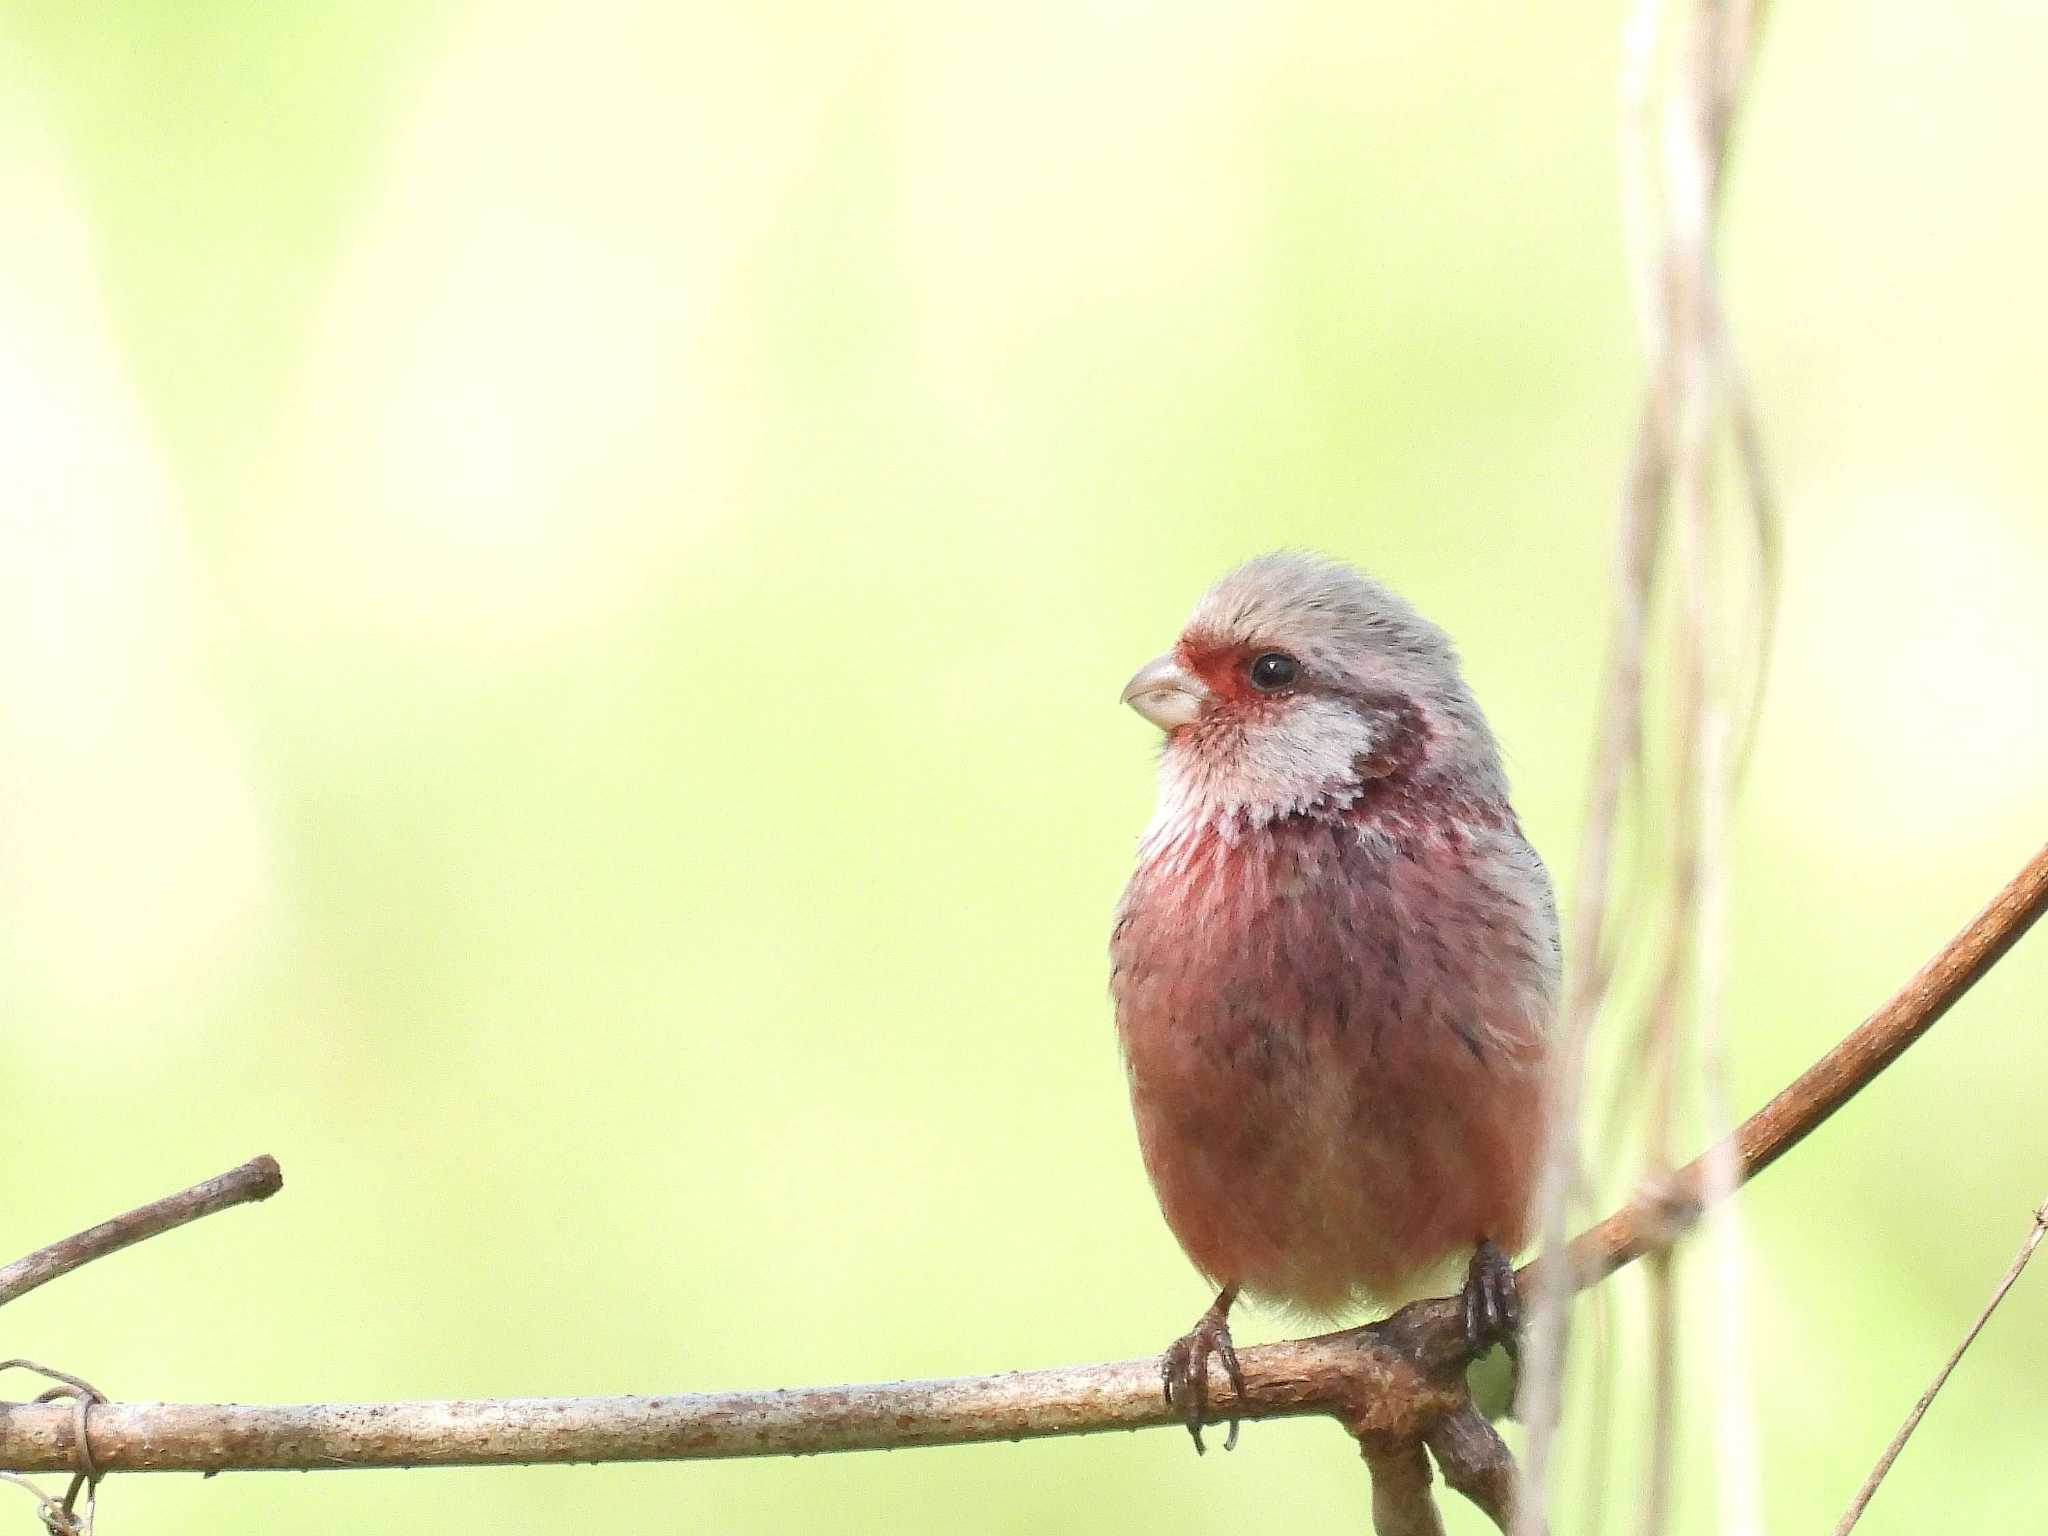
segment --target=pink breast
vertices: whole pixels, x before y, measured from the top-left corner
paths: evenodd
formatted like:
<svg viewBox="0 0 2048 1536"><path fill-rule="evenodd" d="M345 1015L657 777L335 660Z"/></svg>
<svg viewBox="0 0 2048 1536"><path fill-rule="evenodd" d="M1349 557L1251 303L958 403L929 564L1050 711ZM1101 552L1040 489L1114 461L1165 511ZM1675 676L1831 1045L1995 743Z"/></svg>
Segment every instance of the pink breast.
<svg viewBox="0 0 2048 1536"><path fill-rule="evenodd" d="M1523 1241L1541 1137L1541 1046L1556 987L1556 934L1539 868L1511 825L1437 829L1366 839L1344 820L1298 818L1231 841L1206 828L1152 848L1126 894L1113 943L1113 984L1142 1151L1167 1222L1202 1273L1314 1312L1332 1312L1360 1299L1386 1302L1487 1236L1513 1251Z"/></svg>

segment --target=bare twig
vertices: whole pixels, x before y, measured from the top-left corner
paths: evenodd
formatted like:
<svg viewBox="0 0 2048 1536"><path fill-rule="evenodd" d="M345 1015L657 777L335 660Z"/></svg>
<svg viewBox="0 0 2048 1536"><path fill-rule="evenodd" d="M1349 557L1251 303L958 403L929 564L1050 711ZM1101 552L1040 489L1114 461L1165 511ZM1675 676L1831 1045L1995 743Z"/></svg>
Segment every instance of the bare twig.
<svg viewBox="0 0 2048 1536"><path fill-rule="evenodd" d="M283 1186L278 1162L267 1155L65 1238L0 1268L0 1306L83 1265L196 1220L244 1203L267 1199Z"/></svg>
<svg viewBox="0 0 2048 1536"><path fill-rule="evenodd" d="M90 1410L92 1462L103 1471L202 1471L725 1458L984 1442L1181 1424L1160 1395L1156 1361L1151 1359L951 1381L655 1397L275 1406L111 1403ZM1547 1276L1581 1288L1670 1240L1711 1194L1709 1157L1728 1157L1743 1181L1761 1171L1826 1119L1931 1026L2048 908L2048 847L2044 847L1997 897L1888 1003L1735 1132L1726 1145L1677 1171L1667 1199L1640 1197L1579 1237L1563 1254L1524 1268L1524 1286ZM1461 1302L1455 1297L1419 1301L1368 1327L1240 1351L1247 1391L1212 1381L1210 1413L1216 1419L1330 1414L1364 1443L1451 1446L1445 1479L1491 1510L1507 1507L1488 1446L1463 1451L1471 1426L1458 1373L1465 1353ZM73 1410L63 1405L0 1405L0 1471L41 1472L75 1467Z"/></svg>
<svg viewBox="0 0 2048 1536"><path fill-rule="evenodd" d="M1834 1536L1848 1536L1942 1387L2022 1273L2048 1231L2048 1201L2035 1209L2030 1229L2000 1282L1949 1358L1923 1392L1860 1489L1835 1530Z"/></svg>
<svg viewBox="0 0 2048 1536"><path fill-rule="evenodd" d="M1402 1441L1384 1445L1369 1439L1361 1440L1361 1453L1371 1471L1372 1517L1375 1536L1445 1536L1443 1524L1430 1491L1432 1475L1427 1454L1419 1441Z"/></svg>
<svg viewBox="0 0 2048 1536"><path fill-rule="evenodd" d="M1514 1521L1519 1484L1513 1458L1490 1422L1469 1402L1445 1418L1425 1439L1443 1472L1446 1482L1489 1516L1502 1531L1510 1530Z"/></svg>
<svg viewBox="0 0 2048 1536"><path fill-rule="evenodd" d="M90 1433L95 1462L106 1471L282 1470L737 1458L962 1444L1181 1424L1180 1412L1163 1402L1155 1358L976 1378L766 1391L603 1398L291 1405L112 1404L92 1410ZM1449 1405L1419 1383L1413 1363L1383 1337L1356 1331L1240 1350L1248 1385L1242 1401L1223 1383L1211 1383L1214 1412L1264 1418L1332 1412L1353 1399L1368 1406L1389 1439L1400 1439ZM0 1467L46 1472L72 1467L70 1409L62 1406L0 1406Z"/></svg>
<svg viewBox="0 0 2048 1536"><path fill-rule="evenodd" d="M1670 1200L1683 1210L1705 1204L1710 1160L1731 1148L1739 1182L1747 1182L1804 1139L1925 1033L2048 910L2048 845L2044 845L1995 898L1900 990L1847 1037L1746 1121L1719 1147L1694 1160L1673 1177ZM1568 1249L1568 1266L1578 1287L1589 1284L1645 1253L1660 1229L1659 1200L1645 1195L1579 1236Z"/></svg>

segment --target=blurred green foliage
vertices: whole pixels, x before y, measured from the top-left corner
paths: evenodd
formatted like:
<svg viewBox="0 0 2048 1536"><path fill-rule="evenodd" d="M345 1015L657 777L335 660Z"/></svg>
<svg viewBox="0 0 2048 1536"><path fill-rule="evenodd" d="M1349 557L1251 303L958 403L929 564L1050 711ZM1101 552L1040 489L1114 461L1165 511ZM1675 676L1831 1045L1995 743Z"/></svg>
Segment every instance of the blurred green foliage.
<svg viewBox="0 0 2048 1536"><path fill-rule="evenodd" d="M285 1165L285 1195L85 1271L8 1309L4 1342L133 1398L287 1400L665 1390L975 1372L1151 1351L1206 1300L1157 1218L1135 1155L1103 990L1107 917L1150 803L1150 732L1113 701L1210 579L1248 552L1308 544L1364 562L1452 629L1508 749L1524 819L1567 885L1607 592L1606 540L1638 375L1613 193L1615 6L277 6L230 0L0 9L0 641L0 994L9 1253L265 1150ZM1732 998L1740 1104L1755 1104L1890 990L2039 843L2048 756L2048 575L2035 360L2045 352L2038 7L1876 12L1831 0L1774 14L1729 208L1735 316L1783 482L1788 576L1773 687L1741 816ZM1830 1523L2016 1243L2048 1165L2039 1109L2048 942L2037 937L1847 1115L1744 1198L1752 1356L1774 1525ZM116 1481L104 1501L119 1529L325 1531L391 1524L534 1532L672 1522L715 1531L1358 1530L1364 1479L1335 1429L1254 1425L1237 1454L1196 1463L1178 1435L743 1465ZM1867 1529L2020 1527L2048 1494L2039 1441L2048 1287L2014 1295L1891 1479ZM1684 1426L1683 1529L1712 1528L1710 1424L1696 1393ZM1621 1518L1642 1418L1628 1323L1608 1446Z"/></svg>

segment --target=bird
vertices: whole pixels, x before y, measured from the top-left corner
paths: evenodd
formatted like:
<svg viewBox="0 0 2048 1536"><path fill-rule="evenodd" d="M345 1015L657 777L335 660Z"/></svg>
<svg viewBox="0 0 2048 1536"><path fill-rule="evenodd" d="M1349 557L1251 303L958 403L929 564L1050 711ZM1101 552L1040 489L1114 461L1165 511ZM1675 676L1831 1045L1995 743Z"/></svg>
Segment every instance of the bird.
<svg viewBox="0 0 2048 1536"><path fill-rule="evenodd" d="M1212 1355L1244 1393L1228 1318L1241 1295L1314 1319L1392 1305L1454 1275L1464 1257L1463 1317L1474 1357L1514 1338L1520 1312L1509 1257L1526 1242L1542 1150L1549 1046L1559 1002L1561 953L1552 881L1513 812L1499 747L1445 632L1391 589L1342 561L1283 550L1239 565L1200 598L1174 646L1131 676L1121 700L1163 733L1156 807L1113 921L1110 991L1143 1162L1168 1228L1216 1293L1214 1304L1160 1359L1166 1400L1179 1408L1199 1450Z"/></svg>

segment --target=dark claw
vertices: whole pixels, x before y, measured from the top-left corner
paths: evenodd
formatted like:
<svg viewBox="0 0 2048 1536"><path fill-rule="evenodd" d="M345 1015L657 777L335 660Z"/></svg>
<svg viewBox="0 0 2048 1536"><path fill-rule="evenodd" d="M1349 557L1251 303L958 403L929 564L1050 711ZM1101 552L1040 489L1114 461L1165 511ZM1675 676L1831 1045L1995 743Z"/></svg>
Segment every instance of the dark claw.
<svg viewBox="0 0 2048 1536"><path fill-rule="evenodd" d="M1465 1334L1472 1357L1478 1359L1499 1344L1507 1350L1511 1360L1518 1360L1519 1332L1521 1312L1514 1268L1502 1251L1493 1241L1484 1239L1478 1244L1470 1265L1462 1297Z"/></svg>
<svg viewBox="0 0 2048 1536"><path fill-rule="evenodd" d="M1208 1366L1211 1353L1220 1358L1233 1389L1240 1401L1247 1390L1227 1322L1228 1310L1236 1295L1235 1287L1226 1289L1192 1329L1168 1348L1160 1360L1165 1403L1179 1406L1198 1454L1206 1453L1201 1427L1208 1403ZM1240 1422L1230 1419L1225 1444L1226 1451L1236 1448Z"/></svg>

